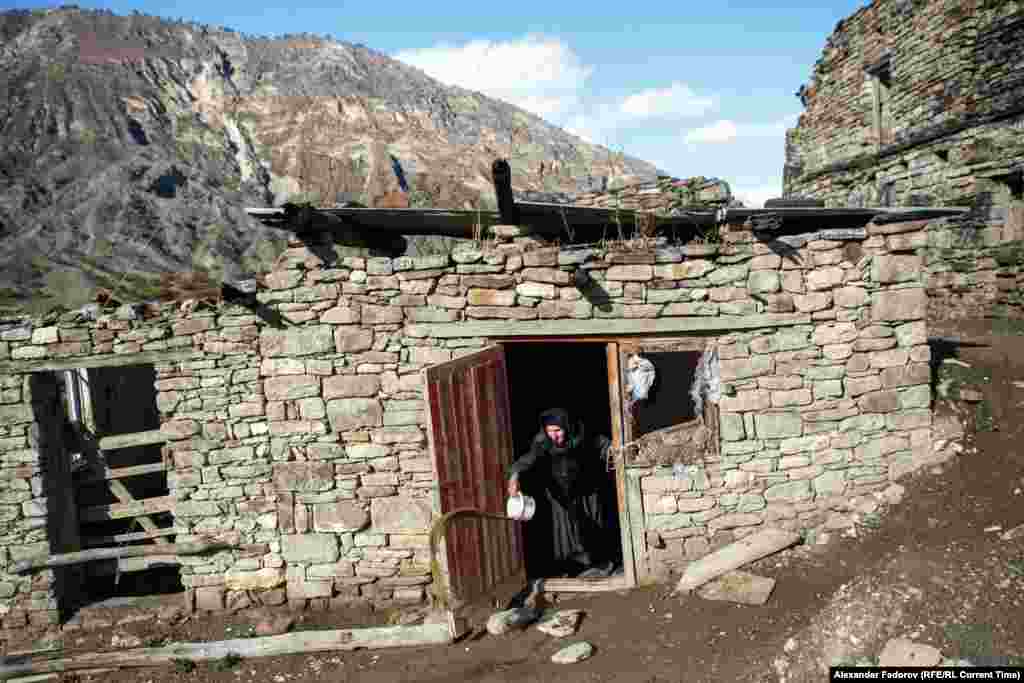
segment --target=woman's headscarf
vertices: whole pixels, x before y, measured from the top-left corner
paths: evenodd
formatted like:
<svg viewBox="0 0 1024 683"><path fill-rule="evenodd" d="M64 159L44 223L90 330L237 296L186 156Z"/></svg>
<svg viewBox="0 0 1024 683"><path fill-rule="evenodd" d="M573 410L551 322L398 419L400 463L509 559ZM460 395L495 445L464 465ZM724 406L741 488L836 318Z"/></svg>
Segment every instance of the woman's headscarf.
<svg viewBox="0 0 1024 683"><path fill-rule="evenodd" d="M560 408L553 408L543 412L540 416L541 433L546 441L547 448L553 453L564 453L576 447L582 442L583 432L583 425L573 422L567 410ZM545 427L557 424L566 434L564 447L556 447L546 434Z"/></svg>

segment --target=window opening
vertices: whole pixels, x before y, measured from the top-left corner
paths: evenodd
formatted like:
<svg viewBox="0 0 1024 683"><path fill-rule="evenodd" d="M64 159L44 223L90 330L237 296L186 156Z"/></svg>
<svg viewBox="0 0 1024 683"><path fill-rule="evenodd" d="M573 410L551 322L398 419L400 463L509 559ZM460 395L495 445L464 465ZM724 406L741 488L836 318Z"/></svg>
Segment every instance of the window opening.
<svg viewBox="0 0 1024 683"><path fill-rule="evenodd" d="M873 126L877 145L881 147L891 142L892 117L891 112L891 87L892 83L889 60L886 58L866 71L871 83L873 95Z"/></svg>

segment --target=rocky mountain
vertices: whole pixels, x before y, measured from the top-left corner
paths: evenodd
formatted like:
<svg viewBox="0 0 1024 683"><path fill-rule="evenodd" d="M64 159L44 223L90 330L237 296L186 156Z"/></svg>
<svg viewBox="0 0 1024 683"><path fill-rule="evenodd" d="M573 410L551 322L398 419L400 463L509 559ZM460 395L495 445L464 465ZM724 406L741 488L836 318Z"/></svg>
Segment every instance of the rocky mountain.
<svg viewBox="0 0 1024 683"><path fill-rule="evenodd" d="M0 308L73 308L91 298L97 287L117 288L124 298L153 297L160 273L197 271L239 278L264 269L280 250L284 236L247 217L243 208L306 200L323 206L353 200L369 206L495 207L490 168L495 157L509 158L517 191L572 192L591 190L590 181L650 180L658 173L653 166L587 143L514 106L435 81L422 72L368 48L314 36L250 37L229 30L141 15L117 16L107 12L65 7L49 10L15 10L0 15L0 135Z"/></svg>

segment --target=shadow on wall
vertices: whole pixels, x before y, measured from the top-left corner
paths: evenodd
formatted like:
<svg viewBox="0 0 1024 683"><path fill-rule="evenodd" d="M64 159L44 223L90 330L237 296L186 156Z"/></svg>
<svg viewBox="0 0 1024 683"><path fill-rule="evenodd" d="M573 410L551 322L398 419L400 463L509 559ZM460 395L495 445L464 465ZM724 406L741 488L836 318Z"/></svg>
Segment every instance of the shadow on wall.
<svg viewBox="0 0 1024 683"><path fill-rule="evenodd" d="M79 527L71 474L71 462L65 447L64 430L66 419L56 374L48 372L37 372L30 376L30 391L34 421L31 436L34 447L38 450L42 473L42 498L45 502L46 534L49 554L78 551L80 547ZM58 602L56 608L60 611L62 619L68 615L77 601L82 587L82 570L77 566L53 568L53 583L49 589Z"/></svg>

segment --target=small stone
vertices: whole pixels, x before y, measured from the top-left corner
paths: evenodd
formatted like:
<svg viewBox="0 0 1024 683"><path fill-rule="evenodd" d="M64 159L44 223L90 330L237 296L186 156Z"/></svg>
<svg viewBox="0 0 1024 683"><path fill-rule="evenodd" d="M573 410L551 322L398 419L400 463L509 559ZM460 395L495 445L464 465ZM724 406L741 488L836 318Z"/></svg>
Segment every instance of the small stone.
<svg viewBox="0 0 1024 683"><path fill-rule="evenodd" d="M523 607L503 611L492 615L488 620L486 626L488 633L495 635L502 635L516 629L522 629L537 620L540 615L540 610Z"/></svg>
<svg viewBox="0 0 1024 683"><path fill-rule="evenodd" d="M111 647L119 649L124 649L141 647L143 643L142 639L137 636L130 634L125 634L115 633L111 639Z"/></svg>
<svg viewBox="0 0 1024 683"><path fill-rule="evenodd" d="M537 625L537 629L542 632L553 637L560 638L571 636L575 633L582 615L582 610L576 609L570 609L568 610L561 610L555 613L550 617L542 621Z"/></svg>
<svg viewBox="0 0 1024 683"><path fill-rule="evenodd" d="M570 664L579 662L588 658L593 654L594 648L590 643L584 641L569 646L557 652L551 658L551 662L559 664Z"/></svg>
<svg viewBox="0 0 1024 683"><path fill-rule="evenodd" d="M698 590L698 596L708 600L721 600L754 605L762 605L766 603L774 587L776 580L771 578L758 576L747 572L733 570L705 585Z"/></svg>
<svg viewBox="0 0 1024 683"><path fill-rule="evenodd" d="M254 633L258 636L269 636L280 635L288 632L293 626L296 620L292 615L284 614L268 615L262 617L254 626Z"/></svg>
<svg viewBox="0 0 1024 683"><path fill-rule="evenodd" d="M940 651L931 646L914 642L904 638L897 638L888 641L879 657L878 666L885 667L901 666L930 667L938 665L942 659Z"/></svg>

